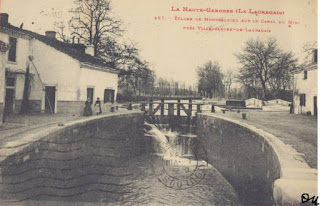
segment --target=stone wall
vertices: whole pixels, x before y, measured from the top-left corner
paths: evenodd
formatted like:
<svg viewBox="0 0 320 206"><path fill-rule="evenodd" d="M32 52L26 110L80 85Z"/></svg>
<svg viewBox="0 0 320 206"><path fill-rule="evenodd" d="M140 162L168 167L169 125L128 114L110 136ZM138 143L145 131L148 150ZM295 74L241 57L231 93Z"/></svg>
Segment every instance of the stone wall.
<svg viewBox="0 0 320 206"><path fill-rule="evenodd" d="M1 192L0 199L11 201L19 201L32 199L41 200L48 200L71 201L93 197L92 194L95 193L95 198L121 198L125 193L125 187L121 182L125 176L131 172L125 165L131 158L144 152L143 143L143 115L139 112L132 112L128 114L115 114L92 117L80 120L47 133L41 133L40 137L32 136L34 141L18 150L15 147L7 147L8 152L13 148L14 152L10 154L0 162L1 172L1 181L0 188ZM3 147L1 153L3 155Z"/></svg>
<svg viewBox="0 0 320 206"><path fill-rule="evenodd" d="M297 204L301 203L301 194L308 193L313 196L317 194L317 170L311 169L302 159L298 157L298 153L289 145L286 145L276 137L266 132L241 122L223 117L218 117L213 114L200 114L198 117L198 137L206 150L209 163L219 170L225 178L229 181L239 194L245 204L264 205L291 203Z"/></svg>
<svg viewBox="0 0 320 206"><path fill-rule="evenodd" d="M29 111L32 113L36 113L41 112L41 100L29 100ZM19 114L21 109L22 104L22 100L15 100L14 104L13 113L14 114Z"/></svg>

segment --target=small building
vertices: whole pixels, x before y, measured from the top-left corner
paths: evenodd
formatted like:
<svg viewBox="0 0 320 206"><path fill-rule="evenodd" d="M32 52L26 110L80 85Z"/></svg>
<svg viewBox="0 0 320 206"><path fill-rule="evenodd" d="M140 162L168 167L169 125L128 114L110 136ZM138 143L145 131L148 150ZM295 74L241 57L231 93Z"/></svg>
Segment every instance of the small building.
<svg viewBox="0 0 320 206"><path fill-rule="evenodd" d="M54 31L48 31L43 35L20 28L14 26L9 23L9 15L1 13L0 44L0 115L5 114L14 114L20 111L25 89L25 80L27 75L30 78L28 90L28 96L29 102L28 107L32 112L63 113L82 114L85 103L88 97L94 102L98 96L102 103L102 108L105 112L116 100L119 70L114 68L104 60L94 56L93 46L73 43L68 43L62 42L56 39Z"/></svg>
<svg viewBox="0 0 320 206"><path fill-rule="evenodd" d="M313 115L317 116L317 89L318 85L317 78L317 50L313 51L312 59L308 65L293 69L291 72L293 75L293 110L294 114L304 114Z"/></svg>

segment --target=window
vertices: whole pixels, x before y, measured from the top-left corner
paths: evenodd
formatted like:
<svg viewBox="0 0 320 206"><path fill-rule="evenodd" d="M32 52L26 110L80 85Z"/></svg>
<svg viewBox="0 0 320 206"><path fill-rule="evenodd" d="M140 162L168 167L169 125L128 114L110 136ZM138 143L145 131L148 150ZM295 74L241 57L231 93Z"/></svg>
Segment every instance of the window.
<svg viewBox="0 0 320 206"><path fill-rule="evenodd" d="M308 71L306 69L304 72L304 80L308 78Z"/></svg>
<svg viewBox="0 0 320 206"><path fill-rule="evenodd" d="M114 90L110 89L105 89L104 92L104 103L109 102L114 103Z"/></svg>
<svg viewBox="0 0 320 206"><path fill-rule="evenodd" d="M9 51L8 60L12 62L16 62L16 54L17 40L16 38L10 37L9 40L10 47Z"/></svg>
<svg viewBox="0 0 320 206"><path fill-rule="evenodd" d="M300 94L300 106L305 106L306 104L306 94Z"/></svg>
<svg viewBox="0 0 320 206"><path fill-rule="evenodd" d="M94 94L94 88L87 88L87 99L90 98L91 103L92 105L92 103L94 99L93 100Z"/></svg>
<svg viewBox="0 0 320 206"><path fill-rule="evenodd" d="M313 63L317 63L317 50L316 48L313 52Z"/></svg>

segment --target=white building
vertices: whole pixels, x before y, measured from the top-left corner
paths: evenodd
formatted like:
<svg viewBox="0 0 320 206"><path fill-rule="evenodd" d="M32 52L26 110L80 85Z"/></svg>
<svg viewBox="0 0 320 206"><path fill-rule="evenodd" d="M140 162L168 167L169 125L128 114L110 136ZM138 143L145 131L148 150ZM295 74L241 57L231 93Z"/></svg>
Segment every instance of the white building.
<svg viewBox="0 0 320 206"><path fill-rule="evenodd" d="M304 67L299 68L292 70L293 78L293 110L295 114L309 114L317 116L317 85L318 87L317 78L317 50L314 50L312 60L310 64Z"/></svg>
<svg viewBox="0 0 320 206"><path fill-rule="evenodd" d="M108 63L101 59L93 56L93 47L80 44L71 44L58 41L55 37L55 32L51 31L46 32L45 36L10 25L7 14L1 14L1 27L0 32L1 54L0 59L1 63L0 72L0 116L5 112L6 114L19 113L23 96L27 64L29 65L31 76L31 82L29 94L29 106L30 110L36 112L82 114L87 97L94 101L98 96L103 103L102 108L104 111L114 103L117 93L118 75L119 71L111 67ZM10 49L6 50L6 45L10 45Z"/></svg>

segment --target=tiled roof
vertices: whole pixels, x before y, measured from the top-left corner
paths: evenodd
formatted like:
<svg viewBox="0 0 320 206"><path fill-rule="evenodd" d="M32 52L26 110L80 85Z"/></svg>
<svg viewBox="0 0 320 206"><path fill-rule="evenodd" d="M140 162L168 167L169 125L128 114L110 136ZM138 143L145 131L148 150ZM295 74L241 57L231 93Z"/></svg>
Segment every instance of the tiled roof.
<svg viewBox="0 0 320 206"><path fill-rule="evenodd" d="M111 70L115 72L119 72L121 70L116 69L111 63L107 62L103 59L96 57L90 55L85 53L85 46L81 44L73 44L62 42L56 39L50 38L43 35L38 34L34 32L26 30L8 24L6 25L1 25L1 30L6 29L12 30L20 33L25 34L38 40L66 54L82 63L88 64L92 66L96 66L109 71Z"/></svg>

